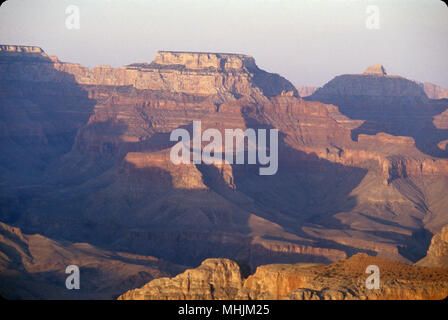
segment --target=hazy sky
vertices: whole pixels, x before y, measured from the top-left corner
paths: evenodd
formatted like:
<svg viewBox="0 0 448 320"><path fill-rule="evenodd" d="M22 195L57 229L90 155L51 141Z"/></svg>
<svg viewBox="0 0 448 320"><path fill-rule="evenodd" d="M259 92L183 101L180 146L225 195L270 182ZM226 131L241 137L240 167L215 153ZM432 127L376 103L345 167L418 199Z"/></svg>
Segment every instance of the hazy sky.
<svg viewBox="0 0 448 320"><path fill-rule="evenodd" d="M448 9L443 2L436 0L294 0L74 0L9 0L0 7L0 44L38 45L51 55L56 55L63 61L76 62L91 67L100 64L107 64L116 67L136 62L151 62L157 50L202 51L243 53L254 56L259 67L271 72L279 73L297 85L321 86L338 74L351 73L360 73L369 65L379 62L384 65L389 74L398 74L414 80L434 82L448 89L448 62L445 58L448 54ZM78 5L80 12L80 30L68 30L65 23L67 15L65 11L68 5ZM374 5L379 9L379 29L368 29L365 20L375 21L371 11L367 12L367 7Z"/></svg>

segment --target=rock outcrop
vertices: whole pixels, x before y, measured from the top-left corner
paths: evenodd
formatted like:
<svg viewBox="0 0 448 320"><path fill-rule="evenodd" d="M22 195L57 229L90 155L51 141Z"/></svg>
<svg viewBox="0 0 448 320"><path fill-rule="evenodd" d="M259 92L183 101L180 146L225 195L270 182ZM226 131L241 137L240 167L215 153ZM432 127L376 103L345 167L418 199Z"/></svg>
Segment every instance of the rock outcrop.
<svg viewBox="0 0 448 320"><path fill-rule="evenodd" d="M8 45L0 45L0 52L5 56L17 56L17 54L23 54L23 57L28 57L31 55L38 54L35 56L39 57L45 55L46 55L43 50L39 47L35 46L28 46Z"/></svg>
<svg viewBox="0 0 448 320"><path fill-rule="evenodd" d="M153 63L165 67L171 68L174 66L181 66L187 69L204 70L208 69L226 71L234 71L246 69L256 69L258 68L255 63L255 59L253 57L241 54L211 53L195 52L158 51Z"/></svg>
<svg viewBox="0 0 448 320"><path fill-rule="evenodd" d="M381 64L377 63L377 64L368 67L362 74L369 75L386 76L387 74L385 69Z"/></svg>
<svg viewBox="0 0 448 320"><path fill-rule="evenodd" d="M305 264L285 265L267 265L258 267L255 273L247 278L242 280L239 266L234 262L227 259L209 259L203 262L198 268L189 270L173 278L162 278L154 280L139 289L130 290L119 297L118 300L204 300L239 299L272 300L284 299L303 300L396 300L445 299L448 295L448 272L442 269L411 266L376 257L372 257L364 254L359 254L350 258L328 265ZM368 275L365 270L370 264L378 267L380 271L380 289L369 289L365 286Z"/></svg>
<svg viewBox="0 0 448 320"><path fill-rule="evenodd" d="M420 266L435 267L444 268L448 269L448 225L443 227L441 231L435 234L432 239L426 257L419 261L416 265Z"/></svg>
<svg viewBox="0 0 448 320"><path fill-rule="evenodd" d="M438 300L445 299L448 295L447 287L448 281L446 270L435 268L429 268L410 266L385 259L359 254L346 260L337 262L331 265L323 267L304 287L296 289L289 293L286 299L301 300ZM370 274L365 272L368 265L378 266L380 275L379 289L367 289L366 280Z"/></svg>
<svg viewBox="0 0 448 320"><path fill-rule="evenodd" d="M228 259L206 259L198 268L190 269L179 275L173 278L160 278L155 281L150 282L141 288L126 292L117 299L121 300L218 300L225 300L238 299L243 286L242 278L240 269L237 263Z"/></svg>

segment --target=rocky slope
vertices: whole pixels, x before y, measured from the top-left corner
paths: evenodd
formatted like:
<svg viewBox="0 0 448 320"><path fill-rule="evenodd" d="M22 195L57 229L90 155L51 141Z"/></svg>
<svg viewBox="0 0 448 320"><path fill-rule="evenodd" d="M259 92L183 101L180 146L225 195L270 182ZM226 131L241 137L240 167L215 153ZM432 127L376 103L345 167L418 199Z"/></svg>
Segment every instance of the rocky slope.
<svg viewBox="0 0 448 320"><path fill-rule="evenodd" d="M12 227L0 222L0 294L7 299L112 299L128 289L138 287L152 279L176 274L185 268L150 256L142 256L125 253L105 251L85 243L71 243L64 241L55 241L37 234L31 235L23 234L20 229ZM77 265L80 269L80 290L67 290L65 286L65 280L68 275L64 271L68 265Z"/></svg>
<svg viewBox="0 0 448 320"><path fill-rule="evenodd" d="M369 256L365 254L358 254L350 258L327 265L303 264L290 265L286 264L267 265L258 267L255 273L243 280L238 264L228 259L207 259L198 268L189 270L173 278L160 278L152 281L140 288L128 291L117 299L122 300L223 300L240 299L271 300L282 299L305 300L402 300L443 299L448 296L448 272L443 269L419 267L406 265L381 258ZM380 289L367 289L365 283L368 276L365 269L370 265L377 265L380 271Z"/></svg>
<svg viewBox="0 0 448 320"><path fill-rule="evenodd" d="M0 97L0 146L3 152L0 158L0 220L19 226L26 232L77 242L88 242L104 249L154 256L194 267L208 257L225 257L245 261L252 266L270 263L333 262L361 252L406 262L416 262L425 255L432 235L448 223L447 209L448 166L443 141L448 140L448 104L443 100L431 101L417 84L401 77L382 74L340 75L306 99L300 99L292 85L282 77L260 70L250 56L234 54L179 52L159 52L154 61L117 68L101 67L89 69L76 64L62 62L34 47L1 46L0 55ZM190 130L193 120L202 120L202 129L275 128L279 130L279 170L275 176L259 176L257 165L173 165L168 159L170 148L169 134L175 127Z"/></svg>

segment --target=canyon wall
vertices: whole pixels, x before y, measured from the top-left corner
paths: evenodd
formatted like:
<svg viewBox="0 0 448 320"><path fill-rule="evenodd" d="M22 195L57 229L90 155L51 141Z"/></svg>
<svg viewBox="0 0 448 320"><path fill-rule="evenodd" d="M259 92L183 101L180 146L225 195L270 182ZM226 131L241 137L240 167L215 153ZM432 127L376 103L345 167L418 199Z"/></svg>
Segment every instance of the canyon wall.
<svg viewBox="0 0 448 320"><path fill-rule="evenodd" d="M9 63L2 63L0 71L4 80L23 80L41 82L59 82L72 75L77 84L90 85L123 86L132 86L138 89L163 90L203 96L224 94L239 95L255 94L278 95L283 91L292 92L297 96L297 90L285 79L277 75L267 73L256 66L254 58L249 56L238 54L227 54L176 52L159 51L152 63L138 63L116 69L109 66L98 66L92 69L77 64L61 62L55 57L46 55L39 47L26 47L8 46L2 45L0 49L0 57Z"/></svg>
<svg viewBox="0 0 448 320"><path fill-rule="evenodd" d="M89 69L76 64L62 62L35 47L1 46L0 80L4 89L0 94L2 111L0 171L5 182L2 186L0 218L33 232L74 241L86 241L104 248L160 257L181 264L196 265L208 257L225 257L242 260L253 266L269 263L333 262L361 252L407 262L416 262L425 255L432 235L448 222L446 214L448 177L446 151L441 143L447 139L446 102L429 100L417 84L401 77L375 74L339 76L306 99L299 98L291 83L281 77L258 68L252 57L236 54L177 52L159 52L154 61L115 68L103 66ZM173 142L169 141L170 131L182 127L190 132L193 120L201 120L202 129L273 128L279 129L279 170L275 176L259 177L257 165L174 165L167 159Z"/></svg>

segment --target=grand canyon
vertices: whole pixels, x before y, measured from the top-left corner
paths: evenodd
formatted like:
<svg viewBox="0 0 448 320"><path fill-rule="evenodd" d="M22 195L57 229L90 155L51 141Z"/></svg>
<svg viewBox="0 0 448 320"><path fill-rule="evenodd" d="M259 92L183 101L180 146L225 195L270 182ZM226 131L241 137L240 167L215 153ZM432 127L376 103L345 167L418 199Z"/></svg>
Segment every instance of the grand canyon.
<svg viewBox="0 0 448 320"><path fill-rule="evenodd" d="M263 71L249 54L159 51L151 62L139 62L116 68L101 66L90 68L75 63L63 62L36 46L4 45L0 46L0 296L9 299L272 299L445 299L448 294L448 91L434 84L388 74L386 68L375 61L357 74L336 75L321 87L298 87L280 75ZM202 129L275 129L279 130L277 174L269 176L258 175L258 165L240 164L173 164L170 160L170 132L181 127L191 132L193 120L202 122ZM70 291L65 286L67 265L78 265L81 273L81 289ZM366 268L376 264L381 271L381 289L370 290L365 287Z"/></svg>

